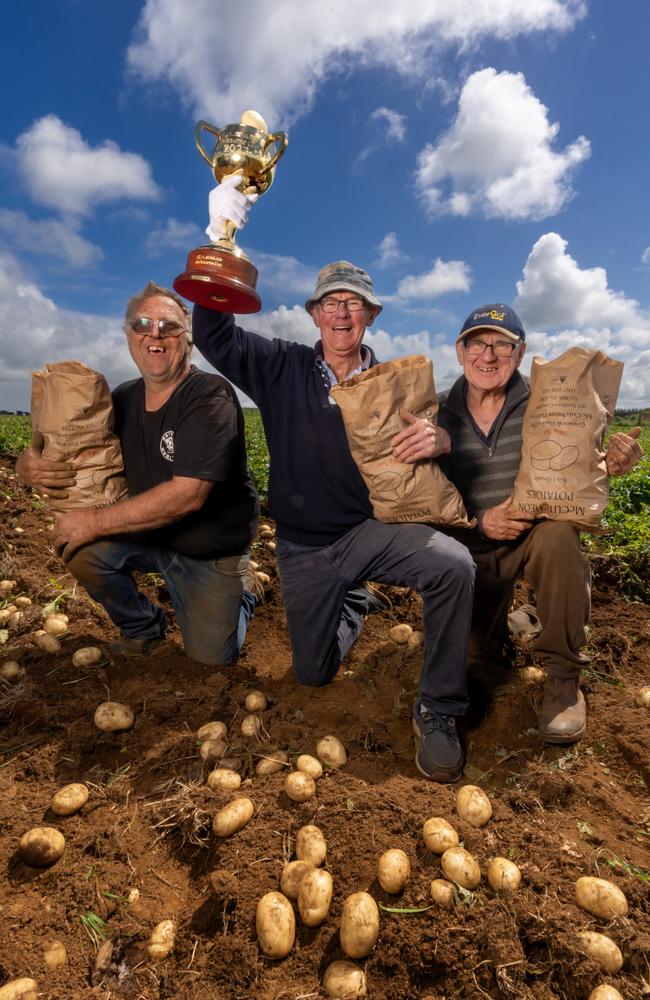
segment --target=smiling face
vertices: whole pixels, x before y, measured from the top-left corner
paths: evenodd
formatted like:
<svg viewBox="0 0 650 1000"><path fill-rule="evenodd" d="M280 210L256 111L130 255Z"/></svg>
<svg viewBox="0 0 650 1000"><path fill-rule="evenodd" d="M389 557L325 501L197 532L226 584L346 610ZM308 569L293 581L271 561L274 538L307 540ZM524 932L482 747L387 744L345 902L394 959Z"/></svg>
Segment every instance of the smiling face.
<svg viewBox="0 0 650 1000"><path fill-rule="evenodd" d="M176 384L188 371L191 346L188 336L188 319L178 304L171 299L161 295L154 295L141 302L133 319L140 317L147 317L154 321L151 332L143 334L135 333L127 322L126 328L128 345L130 353L147 386L159 390ZM181 324L183 330L178 337L160 337L156 322L161 319Z"/></svg>
<svg viewBox="0 0 650 1000"><path fill-rule="evenodd" d="M505 335L489 329L478 329L456 344L457 357L468 383L473 389L483 393L499 394L503 392L513 373L520 366L527 345L522 341L514 344L512 352L505 356L497 356L492 348L495 344L512 342ZM482 354L474 355L468 353L467 344L478 341L487 345Z"/></svg>
<svg viewBox="0 0 650 1000"><path fill-rule="evenodd" d="M320 332L325 360L335 372L342 366L351 365L351 370L358 366L361 345L366 328L370 326L379 310L366 303L361 310L350 311L346 304L348 300L358 300L360 295L344 290L329 292L326 298L339 300L340 304L335 312L325 312L318 302L311 309L312 320Z"/></svg>

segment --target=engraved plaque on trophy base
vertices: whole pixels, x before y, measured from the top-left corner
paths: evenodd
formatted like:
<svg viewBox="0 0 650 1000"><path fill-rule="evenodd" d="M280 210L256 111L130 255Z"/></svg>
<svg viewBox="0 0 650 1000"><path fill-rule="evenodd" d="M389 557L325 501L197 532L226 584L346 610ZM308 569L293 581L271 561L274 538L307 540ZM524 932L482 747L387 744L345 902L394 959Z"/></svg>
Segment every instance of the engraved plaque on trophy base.
<svg viewBox="0 0 650 1000"><path fill-rule="evenodd" d="M248 258L223 250L215 245L206 245L190 251L187 259L186 270L175 279L173 285L175 291L185 299L212 310L243 314L258 312L261 307L261 300L255 289L258 271Z"/></svg>

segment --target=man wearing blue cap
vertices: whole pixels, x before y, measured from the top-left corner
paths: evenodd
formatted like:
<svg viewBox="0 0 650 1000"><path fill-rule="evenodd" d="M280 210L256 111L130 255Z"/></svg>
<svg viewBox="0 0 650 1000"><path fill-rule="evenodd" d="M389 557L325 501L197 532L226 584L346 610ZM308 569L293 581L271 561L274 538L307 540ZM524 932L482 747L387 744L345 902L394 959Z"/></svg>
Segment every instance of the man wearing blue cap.
<svg viewBox="0 0 650 1000"><path fill-rule="evenodd" d="M461 532L477 566L471 648L494 655L507 636L507 618L516 579L523 576L533 588L542 628L534 643L534 650L543 657L547 677L538 717L540 733L547 743L570 743L580 739L586 728L586 704L579 686L580 669L590 661L580 650L586 640L585 628L590 614L590 573L588 561L580 548L578 532L568 523L549 521L534 522L534 515L510 509L510 498L520 462L523 419L530 394L529 383L518 371L526 349L526 334L517 314L505 303L492 303L475 308L465 321L456 342L456 353L464 372L448 393L440 396L439 424L449 432L453 451L439 457L439 464L461 493L469 515L478 517L477 529ZM622 474L641 458L641 450L633 435L613 434L606 457L609 474Z"/></svg>

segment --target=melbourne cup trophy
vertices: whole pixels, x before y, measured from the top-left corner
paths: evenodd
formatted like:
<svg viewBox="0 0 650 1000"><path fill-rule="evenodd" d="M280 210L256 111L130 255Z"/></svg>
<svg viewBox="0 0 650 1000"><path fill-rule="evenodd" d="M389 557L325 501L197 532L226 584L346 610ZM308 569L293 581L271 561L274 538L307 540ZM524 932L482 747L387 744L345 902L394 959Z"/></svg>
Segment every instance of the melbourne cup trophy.
<svg viewBox="0 0 650 1000"><path fill-rule="evenodd" d="M261 307L261 300L255 289L258 273L256 268L235 241L236 225L227 219L219 240L190 251L187 259L186 270L174 280L174 289L185 299L210 309L240 314L257 312ZM243 113L239 122L219 128L205 121L198 121L194 133L195 141L200 154L210 166L216 181L220 183L227 175L236 174L243 177L240 188L244 193L261 195L267 191L273 180L275 167L287 147L288 139L286 132L269 134L265 120L257 112L249 110ZM203 132L211 133L216 139L212 153L207 152L203 143Z"/></svg>

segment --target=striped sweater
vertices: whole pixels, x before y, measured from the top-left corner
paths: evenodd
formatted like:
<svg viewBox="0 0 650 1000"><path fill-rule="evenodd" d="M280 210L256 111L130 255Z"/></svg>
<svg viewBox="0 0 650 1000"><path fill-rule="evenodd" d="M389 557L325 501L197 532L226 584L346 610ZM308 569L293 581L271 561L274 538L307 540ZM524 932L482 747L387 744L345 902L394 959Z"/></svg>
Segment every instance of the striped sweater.
<svg viewBox="0 0 650 1000"><path fill-rule="evenodd" d="M520 462L523 419L530 393L528 380L515 371L507 386L505 403L497 419L490 448L478 437L466 408L465 399L467 380L462 375L447 393L439 394L438 423L447 430L451 437L453 449L451 453L440 457L438 461L442 470L458 489L462 496L469 514L479 518L479 527L472 533L483 540L483 547L495 545L481 535L480 528L483 511L501 503L511 494Z"/></svg>

